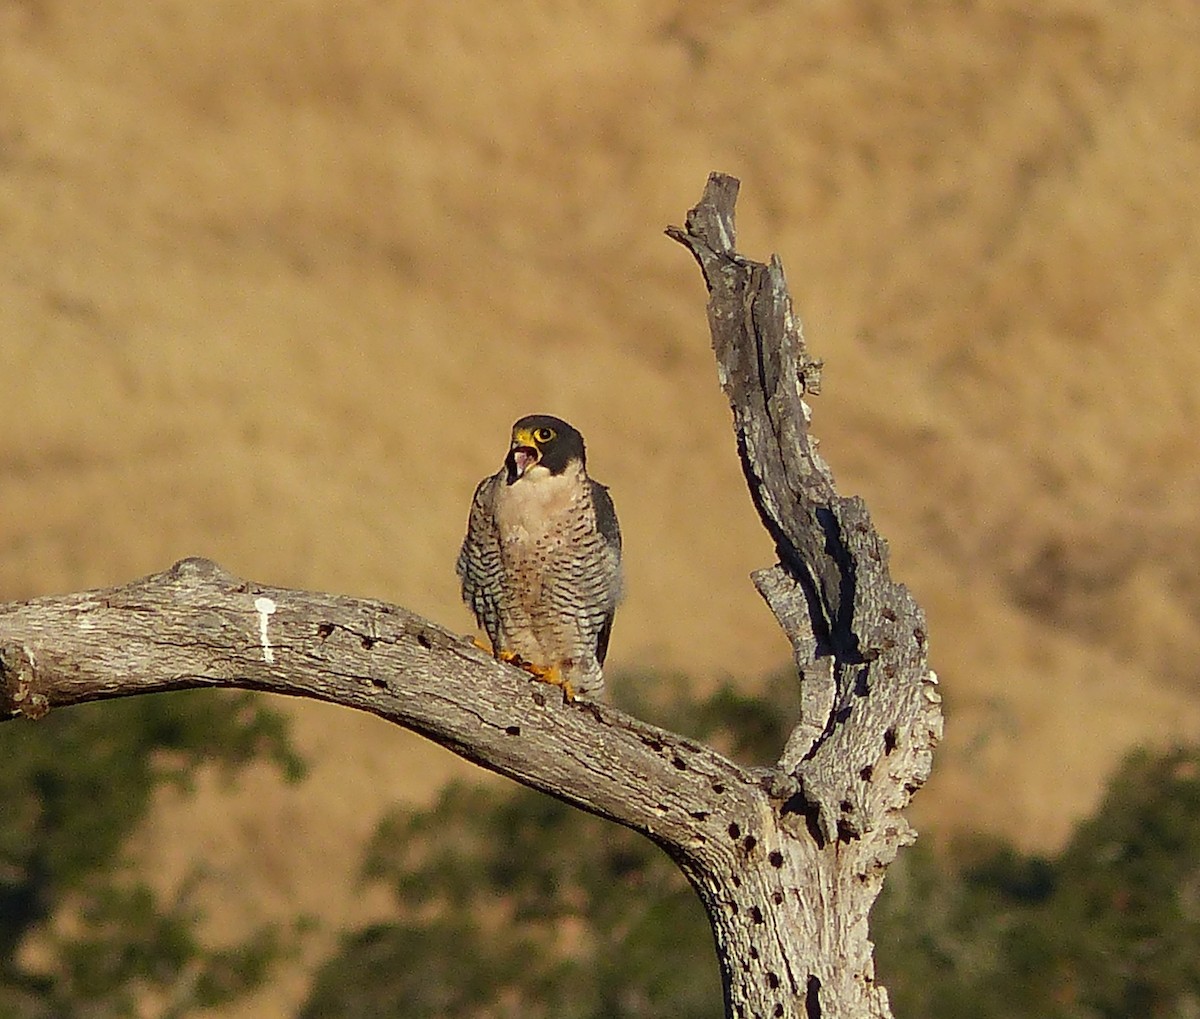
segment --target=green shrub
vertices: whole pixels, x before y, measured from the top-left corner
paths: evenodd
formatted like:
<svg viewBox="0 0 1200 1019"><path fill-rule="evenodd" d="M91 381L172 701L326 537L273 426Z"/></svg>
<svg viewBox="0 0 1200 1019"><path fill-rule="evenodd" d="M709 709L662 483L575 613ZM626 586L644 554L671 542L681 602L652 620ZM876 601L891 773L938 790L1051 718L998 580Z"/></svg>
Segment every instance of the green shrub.
<svg viewBox="0 0 1200 1019"><path fill-rule="evenodd" d="M890 989L898 1018L975 1016L1041 1019L1108 1019L1200 1015L1200 750L1179 748L1163 754L1135 753L1118 772L1096 813L1079 825L1066 847L1052 859L1022 854L1001 842L960 842L944 862L919 846L903 854L892 868L872 920L881 978Z"/></svg>
<svg viewBox="0 0 1200 1019"><path fill-rule="evenodd" d="M183 1016L196 1008L228 1003L263 981L283 945L277 931L264 928L240 944L216 948L203 943L197 932L200 916L189 893L164 902L141 877L124 849L131 834L145 816L156 788L168 783L187 789L195 767L214 762L230 775L250 760L267 758L293 780L301 774L301 763L289 744L281 716L264 709L256 695L195 691L138 697L59 710L38 721L14 720L0 726L0 969L0 1019L133 1016L136 1003L149 991L165 1002L163 1016ZM71 922L51 923L66 909ZM38 951L27 951L31 939Z"/></svg>

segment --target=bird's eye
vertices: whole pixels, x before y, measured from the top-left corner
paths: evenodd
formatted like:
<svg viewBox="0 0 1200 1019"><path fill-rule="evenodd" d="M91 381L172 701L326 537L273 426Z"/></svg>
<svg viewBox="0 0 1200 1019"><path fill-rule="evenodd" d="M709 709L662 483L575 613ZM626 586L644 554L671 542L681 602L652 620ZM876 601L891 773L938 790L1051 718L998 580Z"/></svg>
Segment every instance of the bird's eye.
<svg viewBox="0 0 1200 1019"><path fill-rule="evenodd" d="M536 430L533 437L540 443L546 443L551 441L555 436L555 431L550 428L543 427Z"/></svg>

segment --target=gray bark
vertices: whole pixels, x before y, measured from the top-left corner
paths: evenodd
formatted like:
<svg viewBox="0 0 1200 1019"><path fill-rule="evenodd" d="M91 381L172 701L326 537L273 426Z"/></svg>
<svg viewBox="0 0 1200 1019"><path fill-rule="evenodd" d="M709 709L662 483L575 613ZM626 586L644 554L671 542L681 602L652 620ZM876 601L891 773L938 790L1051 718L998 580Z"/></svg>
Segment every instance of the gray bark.
<svg viewBox="0 0 1200 1019"><path fill-rule="evenodd" d="M755 582L793 644L800 682L802 715L775 768L750 770L689 739L637 720L605 704L563 701L560 692L494 660L468 639L388 603L255 585L198 558L122 587L0 605L0 717L38 718L54 707L117 696L202 686L232 686L310 697L365 710L417 732L483 766L644 833L665 848L695 885L714 925L729 1017L889 1017L886 992L875 983L867 920L888 864L913 835L900 811L927 776L941 721L935 675L928 669L923 616L908 592L889 578L886 548L860 499L840 497L809 433L805 393L816 393L820 366L808 357L777 258L765 266L735 253L733 216L737 181L714 174L685 227L667 230L695 254L710 290L709 318L721 381L733 409L739 451L752 498L777 547L780 562L755 574Z"/></svg>

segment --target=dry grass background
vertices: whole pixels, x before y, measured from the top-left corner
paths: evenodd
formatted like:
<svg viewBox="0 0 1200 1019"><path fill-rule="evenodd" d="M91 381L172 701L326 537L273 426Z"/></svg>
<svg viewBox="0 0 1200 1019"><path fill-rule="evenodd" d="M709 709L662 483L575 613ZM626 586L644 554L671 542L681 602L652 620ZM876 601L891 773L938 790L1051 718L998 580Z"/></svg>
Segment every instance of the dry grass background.
<svg viewBox="0 0 1200 1019"><path fill-rule="evenodd" d="M119 583L197 553L255 580L389 598L466 631L451 569L473 483L500 461L512 419L542 409L570 418L588 437L593 471L613 488L626 534L629 596L616 625L612 671L650 666L697 676L751 678L786 662L786 648L745 577L771 555L744 493L707 343L702 285L691 258L659 233L695 202L711 168L741 176L741 248L756 257L781 252L813 351L828 363L815 426L844 491L864 494L892 545L895 570L925 605L949 711L946 742L914 812L924 829L1001 831L1027 846L1052 847L1094 800L1113 764L1131 745L1200 737L1200 187L1200 13L1192 0L895 3L873 0L723 4L677 0L519 0L497 5L301 0L280 3L0 0L0 598ZM467 765L383 723L320 705L287 703L313 775L294 790L257 771L231 792L206 781L198 803L163 802L142 840L168 880L201 854L213 871L213 923L235 926L304 909L324 923L303 957L244 1015L285 1015L337 929L383 908L352 885L363 838L389 803L420 800Z"/></svg>

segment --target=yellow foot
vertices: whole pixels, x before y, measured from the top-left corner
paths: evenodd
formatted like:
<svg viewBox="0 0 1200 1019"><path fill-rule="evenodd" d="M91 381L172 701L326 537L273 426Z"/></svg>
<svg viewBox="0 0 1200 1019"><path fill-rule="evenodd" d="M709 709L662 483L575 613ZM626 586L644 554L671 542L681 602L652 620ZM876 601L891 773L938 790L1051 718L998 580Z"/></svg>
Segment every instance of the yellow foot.
<svg viewBox="0 0 1200 1019"><path fill-rule="evenodd" d="M499 660L517 667L530 674L535 680L556 686L563 690L564 700L571 702L575 700L575 692L571 683L564 678L558 666L543 666L530 662L517 653L505 650L494 651L494 656ZM485 650L492 650L479 644Z"/></svg>
<svg viewBox="0 0 1200 1019"><path fill-rule="evenodd" d="M537 680L561 688L566 702L573 702L576 696L573 686L562 674L557 666L542 667L523 662L521 666Z"/></svg>
<svg viewBox="0 0 1200 1019"><path fill-rule="evenodd" d="M490 643L486 643L476 636L473 640L474 646L492 655L498 660L525 670L529 668L528 663L517 653L501 649L494 649Z"/></svg>

